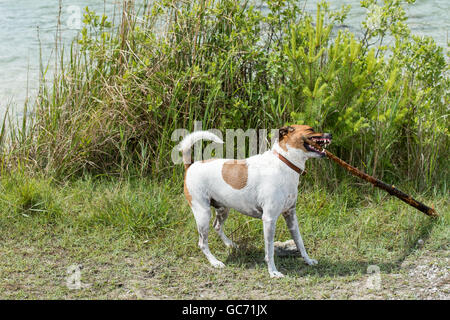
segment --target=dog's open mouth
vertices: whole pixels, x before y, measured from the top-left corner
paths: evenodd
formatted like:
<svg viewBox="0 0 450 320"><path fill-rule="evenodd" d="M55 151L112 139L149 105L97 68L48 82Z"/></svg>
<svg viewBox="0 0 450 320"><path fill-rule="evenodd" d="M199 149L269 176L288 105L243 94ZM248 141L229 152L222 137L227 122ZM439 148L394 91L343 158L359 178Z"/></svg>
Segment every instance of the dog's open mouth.
<svg viewBox="0 0 450 320"><path fill-rule="evenodd" d="M322 136L314 136L307 139L309 139L316 143L318 145L323 149L327 149L326 148L331 142L331 138L326 138ZM306 150L312 152L314 152L322 156L324 156L326 155L325 151L320 151L316 148L313 146L312 146L305 142L304 145Z"/></svg>

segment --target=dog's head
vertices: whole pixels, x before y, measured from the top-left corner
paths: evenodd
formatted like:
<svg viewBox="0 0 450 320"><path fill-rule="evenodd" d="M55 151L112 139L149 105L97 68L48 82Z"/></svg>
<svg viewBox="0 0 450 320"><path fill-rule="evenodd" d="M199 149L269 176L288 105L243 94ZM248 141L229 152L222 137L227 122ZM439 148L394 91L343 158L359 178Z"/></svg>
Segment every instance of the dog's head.
<svg viewBox="0 0 450 320"><path fill-rule="evenodd" d="M332 136L330 133L320 133L316 132L312 127L305 125L289 125L291 126L286 126L279 129L279 144L281 148L287 152L288 151L288 147L303 151L307 157L316 158L320 158L325 156L325 152L321 152L312 146L306 143L303 139L304 137L313 141L319 145L324 149L330 142L331 144Z"/></svg>

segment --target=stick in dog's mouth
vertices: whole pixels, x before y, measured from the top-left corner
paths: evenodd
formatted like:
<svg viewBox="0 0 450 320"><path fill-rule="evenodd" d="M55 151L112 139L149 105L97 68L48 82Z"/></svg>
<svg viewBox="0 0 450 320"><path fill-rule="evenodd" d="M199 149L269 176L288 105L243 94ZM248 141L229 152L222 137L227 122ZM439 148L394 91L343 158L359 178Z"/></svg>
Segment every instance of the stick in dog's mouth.
<svg viewBox="0 0 450 320"><path fill-rule="evenodd" d="M315 136L305 139L304 145L306 150L311 152L315 152L323 156L327 155L326 154L325 150L327 146L331 143L331 138L325 138L322 136ZM321 149L316 148L314 145L307 143L307 139L314 142Z"/></svg>
<svg viewBox="0 0 450 320"><path fill-rule="evenodd" d="M414 207L420 211L428 215L433 217L437 217L438 215L433 206L432 208L431 208L420 202L416 200L407 194L396 188L395 186L386 184L386 183L376 178L371 176L350 165L324 148L325 142L321 141L322 142L317 141L317 137L303 137L305 145L309 145L312 150L319 153L324 156L326 156L354 175L373 184L375 186L386 191L390 194L395 196L406 203ZM323 140L322 136L319 138Z"/></svg>

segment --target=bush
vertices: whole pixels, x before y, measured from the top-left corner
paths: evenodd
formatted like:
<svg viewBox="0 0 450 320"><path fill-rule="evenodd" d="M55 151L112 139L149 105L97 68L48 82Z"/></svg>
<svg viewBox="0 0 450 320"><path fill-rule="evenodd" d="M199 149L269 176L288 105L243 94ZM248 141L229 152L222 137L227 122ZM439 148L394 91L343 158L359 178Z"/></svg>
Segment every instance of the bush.
<svg viewBox="0 0 450 320"><path fill-rule="evenodd" d="M364 37L360 40L347 30L336 31L334 27L344 21L348 7L333 13L325 2L318 5L317 14L313 17L304 12L291 0L274 0L260 1L268 9L261 11L249 1L219 0L210 2L173 0L144 4L136 14L134 4L124 2L121 22L113 27L106 17L87 10L80 38L71 45L69 59L62 59L51 89L42 85L34 107L34 115L13 137L11 147L3 153L4 164L16 162L65 178L87 172L106 174L129 174L163 176L183 170L171 163L170 154L175 143L169 139L175 128L193 129L194 121L201 120L203 128L276 128L288 123L304 123L314 125L318 131L333 132L335 139L333 152L369 173L393 182L411 183L422 189L433 183L445 184L448 177L448 67L441 49L430 39L410 35L401 1L387 0L380 6L373 0L360 1L369 12L362 26ZM325 185L332 185L345 174L323 161L312 164L317 168L311 178ZM393 45L384 45L386 37L394 38ZM327 175L318 174L327 169Z"/></svg>

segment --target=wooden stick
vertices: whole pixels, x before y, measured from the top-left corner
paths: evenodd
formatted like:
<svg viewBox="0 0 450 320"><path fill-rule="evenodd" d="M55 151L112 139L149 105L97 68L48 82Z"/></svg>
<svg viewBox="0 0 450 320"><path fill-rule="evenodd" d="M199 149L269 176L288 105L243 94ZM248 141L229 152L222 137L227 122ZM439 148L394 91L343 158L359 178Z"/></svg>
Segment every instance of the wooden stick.
<svg viewBox="0 0 450 320"><path fill-rule="evenodd" d="M312 146L318 150L325 153L327 157L335 162L347 170L352 174L356 176L373 184L373 185L386 191L390 194L395 196L406 203L414 207L420 211L430 216L434 217L438 216L435 210L418 201L414 199L410 196L398 189L393 185L389 185L380 180L369 175L350 165L339 158L313 141L304 137L304 141Z"/></svg>

